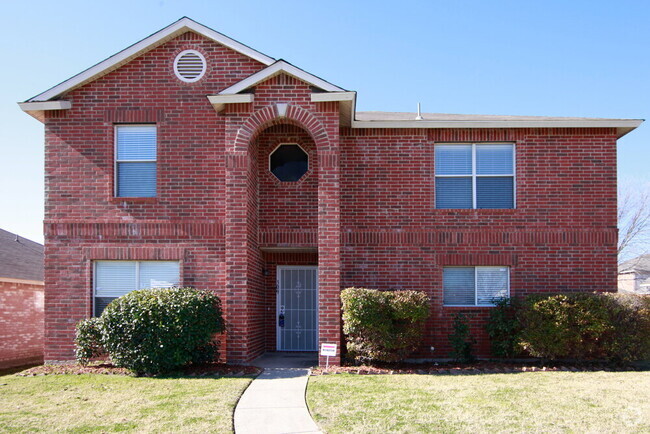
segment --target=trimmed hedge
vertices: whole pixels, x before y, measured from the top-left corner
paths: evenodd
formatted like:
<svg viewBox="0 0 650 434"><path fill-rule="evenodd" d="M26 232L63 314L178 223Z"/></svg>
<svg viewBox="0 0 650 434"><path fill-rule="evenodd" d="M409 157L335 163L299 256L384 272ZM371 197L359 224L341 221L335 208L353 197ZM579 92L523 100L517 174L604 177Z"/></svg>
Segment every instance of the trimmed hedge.
<svg viewBox="0 0 650 434"><path fill-rule="evenodd" d="M626 362L650 359L650 297L627 294L597 293L561 293L559 294L540 294L530 295L515 303L501 302L493 309L487 328L492 340L493 355L500 357L509 357L516 354L517 350L523 350L531 356L554 360L576 360L580 361L605 360L612 362Z"/></svg>
<svg viewBox="0 0 650 434"><path fill-rule="evenodd" d="M343 316L343 331L346 336L346 346L348 355L354 358L357 363L374 361L387 362L394 362L402 360L418 348L422 338L424 322L429 314L429 298L424 292L414 291L381 291L363 288L349 288L342 291L341 296Z"/></svg>
<svg viewBox="0 0 650 434"><path fill-rule="evenodd" d="M77 327L77 358L80 363L85 363L104 349L117 366L128 368L138 374L156 374L168 371L192 362L199 363L214 360L218 355L216 345L213 340L214 335L224 330L220 301L212 291L202 291L191 288L165 288L133 291L111 302L100 317L80 322Z"/></svg>
<svg viewBox="0 0 650 434"><path fill-rule="evenodd" d="M499 358L513 358L522 354L522 349L519 344L519 335L521 331L521 325L519 321L518 314L521 308L521 300L514 298L506 298L500 298L495 300L495 307L490 310L488 321L486 328L490 340L492 355Z"/></svg>

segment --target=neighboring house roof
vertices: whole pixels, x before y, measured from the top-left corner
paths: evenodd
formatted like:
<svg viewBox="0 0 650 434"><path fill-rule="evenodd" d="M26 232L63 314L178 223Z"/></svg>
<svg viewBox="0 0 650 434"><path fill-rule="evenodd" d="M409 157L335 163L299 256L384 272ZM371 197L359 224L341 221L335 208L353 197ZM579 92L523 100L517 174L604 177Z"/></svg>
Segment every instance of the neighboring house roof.
<svg viewBox="0 0 650 434"><path fill-rule="evenodd" d="M619 265L618 269L619 273L624 273L639 272L643 273L646 272L650 273L650 254L645 254L647 255L642 255L624 262Z"/></svg>
<svg viewBox="0 0 650 434"><path fill-rule="evenodd" d="M24 280L43 281L44 261L44 247L40 244L24 238L10 232L0 229L0 278L7 278Z"/></svg>
<svg viewBox="0 0 650 434"><path fill-rule="evenodd" d="M268 67L223 90L217 95L206 95L216 111L221 111L226 104L237 103L251 103L255 97L251 94L240 95L240 92L255 85L264 80L283 72L302 80L330 94L312 94L312 102L339 101L341 110L341 125L357 128L553 128L615 128L619 138L638 127L643 121L636 119L615 119L560 117L431 114L423 114L421 119L416 119L416 113L375 112L356 112L356 93L347 91L282 60L277 61L270 57L186 17L183 18L120 52L42 93L19 104L22 109L40 121L44 121L44 110L69 110L72 106L72 102L59 99L62 95L109 73L135 58L185 32L193 31L258 61Z"/></svg>

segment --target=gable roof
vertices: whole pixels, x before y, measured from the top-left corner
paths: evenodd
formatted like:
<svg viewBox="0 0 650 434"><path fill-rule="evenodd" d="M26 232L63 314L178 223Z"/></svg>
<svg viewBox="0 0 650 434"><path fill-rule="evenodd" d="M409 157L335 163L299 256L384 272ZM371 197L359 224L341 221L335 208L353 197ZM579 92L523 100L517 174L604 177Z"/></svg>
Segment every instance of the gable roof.
<svg viewBox="0 0 650 434"><path fill-rule="evenodd" d="M64 94L99 78L111 72L146 52L188 31L192 31L258 61L267 67L214 95L207 95L209 101L217 111L221 111L225 104L253 102L254 96L241 92L277 74L286 73L325 92L312 92L311 102L340 101L341 125L353 128L422 128L429 129L452 128L615 128L618 139L638 127L644 121L639 119L564 118L556 117L461 115L425 114L416 119L416 114L387 112L356 112L356 92L349 92L299 68L281 59L277 61L270 57L220 33L186 17L184 17L174 23L44 92L18 104L21 109L43 123L45 110L66 110L71 108L71 102L59 99Z"/></svg>
<svg viewBox="0 0 650 434"><path fill-rule="evenodd" d="M10 232L0 229L0 278L6 278L39 281L43 281L44 260L44 250L43 245L26 239Z"/></svg>
<svg viewBox="0 0 650 434"><path fill-rule="evenodd" d="M271 65L257 72L225 89L219 92L219 95L230 95L235 94L254 86L268 79L281 73L285 73L322 90L329 92L345 92L345 90L326 81L291 64L281 59Z"/></svg>
<svg viewBox="0 0 650 434"><path fill-rule="evenodd" d="M619 273L638 272L650 272L650 254L645 254L647 255L642 255L624 262L620 264L618 269Z"/></svg>
<svg viewBox="0 0 650 434"><path fill-rule="evenodd" d="M276 60L268 56L195 21L187 17L183 17L179 20L91 67L51 88L25 101L26 103L35 102L49 101L58 97L65 93L97 79L109 73L135 58L152 49L188 31L192 31L225 46L245 55L266 65L273 64Z"/></svg>

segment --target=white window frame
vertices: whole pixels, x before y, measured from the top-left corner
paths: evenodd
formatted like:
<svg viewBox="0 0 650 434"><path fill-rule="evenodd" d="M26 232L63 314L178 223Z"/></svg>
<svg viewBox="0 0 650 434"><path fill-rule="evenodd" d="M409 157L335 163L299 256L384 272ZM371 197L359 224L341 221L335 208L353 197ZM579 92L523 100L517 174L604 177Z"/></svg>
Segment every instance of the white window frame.
<svg viewBox="0 0 650 434"><path fill-rule="evenodd" d="M140 275L140 264L144 262L174 262L178 264L179 270L179 279L178 286L182 286L182 263L178 260L120 260L102 259L93 260L92 273L92 302L91 311L93 318L95 315L97 293L97 264L100 262L112 262L131 263L135 263L135 279L134 277L135 288L129 292L139 289Z"/></svg>
<svg viewBox="0 0 650 434"><path fill-rule="evenodd" d="M517 193L516 170L516 144L513 142L479 142L469 143L455 142L453 143L434 143L434 156L435 154L435 146L440 145L465 146L470 145L472 146L472 154L471 158L472 162L472 167L471 174L455 175L439 175L435 173L435 178L466 178L470 177L472 182L472 209L477 209L477 196L476 179L481 177L486 178L495 178L500 177L507 178L511 177L513 181L513 204L512 208L480 208L483 209L517 209ZM476 149L477 145L511 145L513 152L513 165L511 174L485 175L477 174L476 155ZM457 208L439 208L435 209L449 210ZM437 195L436 187L434 183L434 190ZM464 208L458 208L459 209L466 209Z"/></svg>
<svg viewBox="0 0 650 434"><path fill-rule="evenodd" d="M143 163L152 162L156 164L156 193L154 197L158 197L158 128L157 124L153 123L126 124L114 124L114 166L113 170L114 176L114 198L130 198L134 196L118 196L118 167L119 163ZM153 127L156 131L156 158L152 160L151 159L129 160L118 160L118 129L124 127ZM135 196L138 197L145 197L150 198L150 196Z"/></svg>
<svg viewBox="0 0 650 434"><path fill-rule="evenodd" d="M506 277L507 293L505 297L509 298L511 293L510 278L510 266L443 266L443 272L445 268L474 268L474 304L444 304L444 280L442 290L443 306L448 307L493 307L496 305L494 303L488 304L478 304L478 269L493 268L497 268L501 269L504 268L507 270Z"/></svg>

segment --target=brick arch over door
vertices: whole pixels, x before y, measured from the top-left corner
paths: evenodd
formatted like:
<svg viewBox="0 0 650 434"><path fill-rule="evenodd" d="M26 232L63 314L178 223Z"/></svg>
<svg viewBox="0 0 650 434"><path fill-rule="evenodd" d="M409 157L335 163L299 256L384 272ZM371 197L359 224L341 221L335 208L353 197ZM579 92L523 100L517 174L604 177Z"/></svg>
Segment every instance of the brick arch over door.
<svg viewBox="0 0 650 434"><path fill-rule="evenodd" d="M259 320L267 308L263 296L261 252L258 248L258 239L255 194L255 180L250 171L251 157L250 147L259 134L269 126L285 124L295 125L308 133L314 141L319 162L318 191L318 254L319 342L341 343L340 299L340 181L338 126L338 114L327 122L323 121L311 112L297 105L274 104L258 110L240 123L241 118L233 117L226 120L231 139L227 138L225 226L226 316L230 327L227 342L227 360L234 362L248 362L264 351L264 323ZM331 363L340 363L340 357L333 357Z"/></svg>
<svg viewBox="0 0 650 434"><path fill-rule="evenodd" d="M252 114L242 125L238 130L233 146L232 151L236 153L240 152L244 153L248 151L249 144L253 140L263 131L270 126L284 124L291 124L302 128L309 133L315 143L319 153L328 151L330 147L330 142L326 131L319 120L309 111L301 107L294 105L287 105L284 116L280 116L278 109L278 105L272 105L259 110Z"/></svg>

